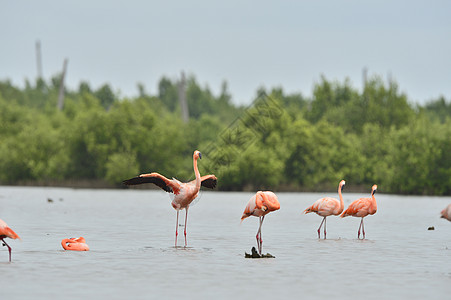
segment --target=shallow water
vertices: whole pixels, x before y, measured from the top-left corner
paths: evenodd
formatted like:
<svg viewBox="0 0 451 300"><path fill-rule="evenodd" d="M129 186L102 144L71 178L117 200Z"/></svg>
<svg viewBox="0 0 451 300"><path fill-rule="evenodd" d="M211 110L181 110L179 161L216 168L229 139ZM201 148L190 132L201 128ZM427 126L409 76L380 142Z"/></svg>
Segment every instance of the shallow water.
<svg viewBox="0 0 451 300"><path fill-rule="evenodd" d="M0 299L50 299L58 297L73 299L84 297L91 299L146 299L169 298L227 299L233 297L238 299L283 297L317 299L331 297L338 299L360 298L369 299L423 299L427 297L447 299L451 293L451 222L439 218L439 212L451 201L451 197L400 196L376 194L378 213L365 219L366 240L357 240L357 231L360 219L329 217L327 223L327 240L318 240L316 230L322 219L314 214L302 215L302 211L320 197L333 194L297 193L278 193L281 210L269 214L265 219L262 230L264 253L268 252L277 257L272 259L246 259L243 254L256 245L255 238L259 219L251 217L240 223L241 214L251 194L243 193L202 192L199 202L190 208L188 218L188 247L174 248L175 219L176 215L165 192L144 190L96 190L53 188L0 187L0 217L19 234L22 240L6 240L12 248L12 263L8 262L7 247L0 248L0 267L2 275ZM59 243L63 238L84 236L91 249L87 252L64 251ZM180 215L178 245L183 245L184 210ZM368 195L344 193L345 206L357 198ZM428 226L434 226L436 230L428 231Z"/></svg>

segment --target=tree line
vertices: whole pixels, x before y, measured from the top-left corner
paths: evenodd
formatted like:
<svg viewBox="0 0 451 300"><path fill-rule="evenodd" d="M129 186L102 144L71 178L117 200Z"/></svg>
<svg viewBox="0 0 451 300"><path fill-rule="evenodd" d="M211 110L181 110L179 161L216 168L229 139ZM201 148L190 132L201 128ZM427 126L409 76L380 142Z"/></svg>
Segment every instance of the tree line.
<svg viewBox="0 0 451 300"><path fill-rule="evenodd" d="M451 103L442 97L421 105L411 104L394 81L386 83L378 76L369 79L360 93L348 80L341 82L327 80L324 76L314 85L312 97L305 97L301 94L286 94L282 88L258 89L251 105L241 106L233 104L226 82L217 96L206 86L201 86L192 75L188 77L185 90L190 118L188 122L183 122L178 98L179 84L177 80L164 77L159 81L157 94L148 94L142 84L138 86L139 95L133 98L121 97L107 84L93 90L87 82L81 82L77 90L66 89L63 110L57 109L59 77L55 76L47 82L39 79L20 88L7 81L0 81L0 184L77 182L87 180L107 183L111 187L120 186L122 180L141 173L154 171L183 180L193 179L192 154L196 148L204 154L199 166L201 174L214 173L218 178L218 187L222 190L247 190L266 189L286 191L318 191L335 189L340 179L346 179L350 186L368 188L376 183L384 193L451 195Z"/></svg>

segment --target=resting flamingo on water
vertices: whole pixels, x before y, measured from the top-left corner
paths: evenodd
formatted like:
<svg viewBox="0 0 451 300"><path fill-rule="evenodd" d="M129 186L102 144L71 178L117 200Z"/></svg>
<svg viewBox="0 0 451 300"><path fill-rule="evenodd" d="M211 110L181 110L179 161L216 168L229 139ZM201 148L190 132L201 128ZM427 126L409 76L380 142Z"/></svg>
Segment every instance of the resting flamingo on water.
<svg viewBox="0 0 451 300"><path fill-rule="evenodd" d="M446 220L451 221L451 204L449 204L446 208L441 211L441 218L448 219Z"/></svg>
<svg viewBox="0 0 451 300"><path fill-rule="evenodd" d="M371 198L362 198L358 199L351 203L347 209L342 213L340 217L342 218L347 216L360 217L362 218L360 224L358 232L358 240L360 237L360 231L362 228L363 234L363 239L365 239L365 235L363 219L365 217L368 215L372 215L376 213L377 209L377 205L376 200L374 195L377 189L377 184L372 186Z"/></svg>
<svg viewBox="0 0 451 300"><path fill-rule="evenodd" d="M338 187L338 192L340 200L336 199L337 198L326 197L319 199L312 205L303 211L305 214L313 212L323 217L323 219L317 231L318 233L318 238L320 238L320 230L324 222L324 239L326 239L326 217L332 215L340 215L344 209L344 205L342 195L342 191L345 185L345 180L341 180Z"/></svg>
<svg viewBox="0 0 451 300"><path fill-rule="evenodd" d="M197 165L197 160L202 158L201 151L195 150L193 156L193 166L196 179L190 182L183 183L174 178L171 180L158 173L142 174L136 177L123 181L124 185L134 185L146 183L152 183L158 186L168 193L174 193L174 197L172 201L172 207L176 210L177 214L175 238L175 247L177 247L178 225L179 211L185 209L186 211L184 232L185 238L185 248L187 244L186 232L187 224L188 209L193 200L197 197L201 186L213 189L217 183L217 179L215 175L206 175L201 177Z"/></svg>
<svg viewBox="0 0 451 300"><path fill-rule="evenodd" d="M63 239L61 243L62 247L66 250L81 251L89 251L89 247L86 243L85 239L82 237L78 237L80 238L75 238Z"/></svg>
<svg viewBox="0 0 451 300"><path fill-rule="evenodd" d="M7 238L15 239L20 238L4 221L0 219L0 239L3 243L3 245L7 247L9 252L9 260L11 263L11 247L8 245L4 239Z"/></svg>
<svg viewBox="0 0 451 300"><path fill-rule="evenodd" d="M277 197L273 192L269 191L258 191L255 195L251 197L241 217L241 221L250 216L254 216L259 217L259 228L256 237L259 255L262 255L262 242L261 231L262 225L265 215L272 211L276 211L280 208L280 204L278 201Z"/></svg>

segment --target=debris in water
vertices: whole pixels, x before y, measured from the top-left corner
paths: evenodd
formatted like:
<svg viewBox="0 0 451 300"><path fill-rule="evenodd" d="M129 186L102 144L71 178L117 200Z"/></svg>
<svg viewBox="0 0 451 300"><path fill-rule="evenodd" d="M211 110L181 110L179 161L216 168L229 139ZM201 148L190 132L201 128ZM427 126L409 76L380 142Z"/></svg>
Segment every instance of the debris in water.
<svg viewBox="0 0 451 300"><path fill-rule="evenodd" d="M252 247L251 252L251 254L249 254L245 252L245 258L274 258L276 257L270 254L270 253L259 255L255 247Z"/></svg>
<svg viewBox="0 0 451 300"><path fill-rule="evenodd" d="M428 230L435 230L434 226L430 226L429 228L428 226Z"/></svg>
<svg viewBox="0 0 451 300"><path fill-rule="evenodd" d="M49 203L53 203L54 202L53 199L49 198L47 198L47 202Z"/></svg>

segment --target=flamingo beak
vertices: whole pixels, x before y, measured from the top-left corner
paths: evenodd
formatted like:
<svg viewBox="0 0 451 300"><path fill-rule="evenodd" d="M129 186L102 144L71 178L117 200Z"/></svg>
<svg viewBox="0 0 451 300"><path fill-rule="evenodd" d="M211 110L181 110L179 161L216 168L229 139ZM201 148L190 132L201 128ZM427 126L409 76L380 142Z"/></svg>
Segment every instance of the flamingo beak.
<svg viewBox="0 0 451 300"><path fill-rule="evenodd" d="M202 159L202 155L200 151L199 154L199 159Z"/></svg>
<svg viewBox="0 0 451 300"><path fill-rule="evenodd" d="M262 206L261 209L261 210L265 212L268 208L266 206Z"/></svg>
<svg viewBox="0 0 451 300"><path fill-rule="evenodd" d="M377 189L373 190L372 195L374 195L375 194L377 190L375 190Z"/></svg>

